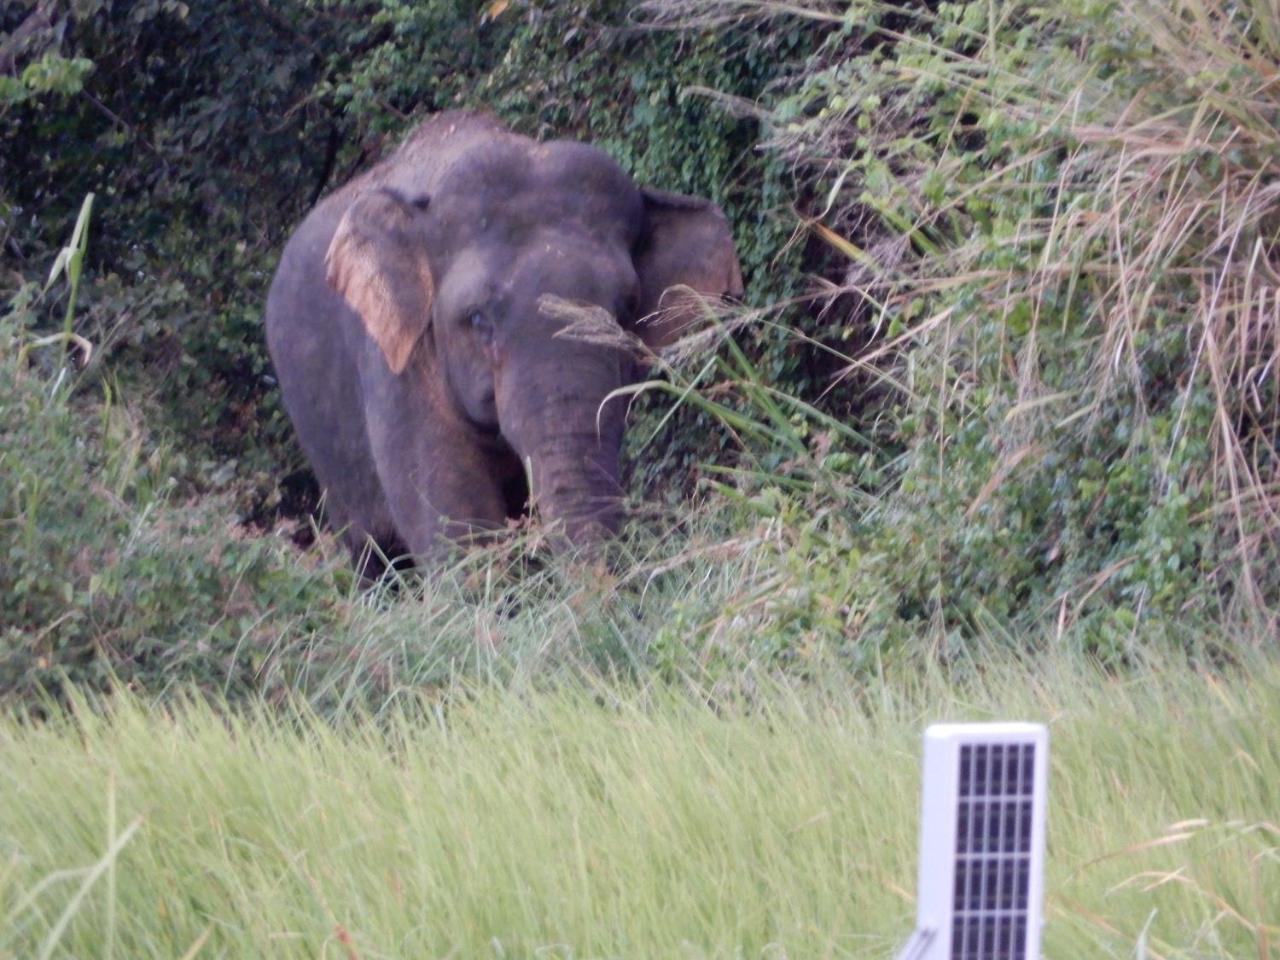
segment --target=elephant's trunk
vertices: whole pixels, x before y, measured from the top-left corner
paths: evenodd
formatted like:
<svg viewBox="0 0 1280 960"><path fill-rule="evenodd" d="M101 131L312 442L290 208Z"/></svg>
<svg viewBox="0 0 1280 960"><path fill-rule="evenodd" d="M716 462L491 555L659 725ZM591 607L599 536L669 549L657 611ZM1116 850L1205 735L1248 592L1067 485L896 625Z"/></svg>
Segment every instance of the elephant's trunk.
<svg viewBox="0 0 1280 960"><path fill-rule="evenodd" d="M616 533L622 524L621 493L618 482L618 443L599 443L594 436L573 434L550 438L530 456L532 471L532 499L544 520L557 527L571 545L588 546L599 542Z"/></svg>
<svg viewBox="0 0 1280 960"><path fill-rule="evenodd" d="M589 547L616 533L623 521L618 463L626 405L625 399L604 400L612 390L621 385L625 358L615 351L594 347L563 353L521 379L525 385L513 391L499 390L499 417L505 437L531 470L531 500L544 520L557 529L559 536L575 547Z"/></svg>

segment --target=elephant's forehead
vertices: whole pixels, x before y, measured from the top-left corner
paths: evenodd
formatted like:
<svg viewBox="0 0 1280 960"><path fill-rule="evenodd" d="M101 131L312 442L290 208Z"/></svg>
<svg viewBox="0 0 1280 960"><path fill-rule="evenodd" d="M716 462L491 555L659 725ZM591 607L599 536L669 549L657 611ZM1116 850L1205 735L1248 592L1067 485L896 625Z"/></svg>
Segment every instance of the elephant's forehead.
<svg viewBox="0 0 1280 960"><path fill-rule="evenodd" d="M482 241L462 249L442 273L440 292L442 307L447 311L464 306L485 303L496 303L514 307L531 302L544 293L593 302L614 309L616 302L638 283L626 248L612 244L602 244L576 231L543 229L531 233L518 245L498 244Z"/></svg>
<svg viewBox="0 0 1280 960"><path fill-rule="evenodd" d="M543 227L527 234L519 244L494 242L491 238L483 238L460 249L441 273L439 294L444 311L483 303L529 300L548 292L572 298L610 304L621 294L634 287L637 281L627 248L612 244L602 244L576 230L559 227Z"/></svg>
<svg viewBox="0 0 1280 960"><path fill-rule="evenodd" d="M536 145L530 149L531 171L534 180L547 189L567 189L621 199L634 196L636 192L632 181L611 156L593 145L571 141L555 141Z"/></svg>
<svg viewBox="0 0 1280 960"><path fill-rule="evenodd" d="M553 224L575 221L587 232L599 236L615 236L624 241L632 240L642 217L642 200L629 178L606 153L589 145L569 142L530 144L526 149L478 150L459 159L441 182L431 202L439 215L455 230L499 230L514 237Z"/></svg>
<svg viewBox="0 0 1280 960"><path fill-rule="evenodd" d="M562 293L590 298L592 294L609 296L619 288L633 282L635 277L628 248L613 244L602 244L580 231L551 227L533 231L513 253L509 268L509 285L517 289L547 287L559 287Z"/></svg>

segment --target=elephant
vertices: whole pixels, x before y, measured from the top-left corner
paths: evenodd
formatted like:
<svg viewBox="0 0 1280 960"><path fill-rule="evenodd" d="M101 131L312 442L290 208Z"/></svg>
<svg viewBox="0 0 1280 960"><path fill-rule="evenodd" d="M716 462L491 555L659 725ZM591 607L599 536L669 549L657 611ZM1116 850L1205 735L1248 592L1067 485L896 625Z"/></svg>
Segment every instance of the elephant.
<svg viewBox="0 0 1280 960"><path fill-rule="evenodd" d="M616 391L639 380L644 362L627 340L658 350L681 335L699 312L700 297L742 297L742 275L729 223L719 207L705 199L638 186L605 151L569 139L541 142L519 135L487 112L451 111L431 115L413 130L394 153L319 201L288 240L270 288L265 311L266 338L285 408L325 496L326 510L367 578L379 576L386 558L436 559L468 536L502 527L534 503L561 543L592 550L618 531L623 515L618 463L627 405ZM618 338L566 336L565 302L606 318Z"/></svg>

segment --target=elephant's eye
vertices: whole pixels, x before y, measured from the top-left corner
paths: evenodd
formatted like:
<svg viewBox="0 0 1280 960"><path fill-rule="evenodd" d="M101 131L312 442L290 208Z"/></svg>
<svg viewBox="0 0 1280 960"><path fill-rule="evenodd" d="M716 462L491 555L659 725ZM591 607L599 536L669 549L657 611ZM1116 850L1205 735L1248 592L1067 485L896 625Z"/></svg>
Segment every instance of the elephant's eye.
<svg viewBox="0 0 1280 960"><path fill-rule="evenodd" d="M475 311L470 314L468 322L475 334L483 341L487 344L492 343L494 335L494 328L492 323L482 312Z"/></svg>

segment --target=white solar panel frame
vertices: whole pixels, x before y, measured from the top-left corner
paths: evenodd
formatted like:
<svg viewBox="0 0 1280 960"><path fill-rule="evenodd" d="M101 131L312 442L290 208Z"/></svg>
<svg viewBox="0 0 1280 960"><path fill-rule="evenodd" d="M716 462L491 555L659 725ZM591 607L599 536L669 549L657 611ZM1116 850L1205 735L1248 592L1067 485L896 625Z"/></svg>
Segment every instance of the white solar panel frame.
<svg viewBox="0 0 1280 960"><path fill-rule="evenodd" d="M925 732L918 887L917 939L911 955L922 960L987 960L991 957L1003 960L1002 954L953 952L953 931L959 801L961 749L967 746L1032 745L1033 755L1028 891L1026 909L1026 939L1022 950L1004 953L1011 960L1039 960L1041 940L1048 755L1048 730L1042 725L1023 723L986 723L982 724L938 724L929 727Z"/></svg>

